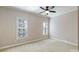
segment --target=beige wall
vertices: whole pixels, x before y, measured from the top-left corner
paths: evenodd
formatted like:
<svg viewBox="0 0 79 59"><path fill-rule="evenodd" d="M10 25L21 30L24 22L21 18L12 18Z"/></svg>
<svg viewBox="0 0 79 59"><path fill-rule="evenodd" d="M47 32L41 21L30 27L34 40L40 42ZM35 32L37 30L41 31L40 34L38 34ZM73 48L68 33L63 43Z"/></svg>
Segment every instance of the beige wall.
<svg viewBox="0 0 79 59"><path fill-rule="evenodd" d="M8 8L0 7L0 47L7 46L8 45L17 44L23 42L25 42L38 39L43 37L42 32L42 23L46 18L39 15L27 12L25 12L20 10L12 9ZM26 18L27 21L28 19L28 38L21 40L17 40L16 37L16 21L17 17L20 17L18 16L22 16Z"/></svg>
<svg viewBox="0 0 79 59"><path fill-rule="evenodd" d="M77 44L78 42L78 11L73 11L59 16L57 16L51 19L50 26L50 34L52 38L55 38L67 41Z"/></svg>
<svg viewBox="0 0 79 59"><path fill-rule="evenodd" d="M79 5L78 7L78 52L79 50Z"/></svg>

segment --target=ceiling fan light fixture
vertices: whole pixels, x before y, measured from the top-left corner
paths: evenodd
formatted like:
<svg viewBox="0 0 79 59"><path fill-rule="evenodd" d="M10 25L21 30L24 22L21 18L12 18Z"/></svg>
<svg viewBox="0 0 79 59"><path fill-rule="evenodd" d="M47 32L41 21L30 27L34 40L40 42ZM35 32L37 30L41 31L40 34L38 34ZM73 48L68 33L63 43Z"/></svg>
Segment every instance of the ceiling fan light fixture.
<svg viewBox="0 0 79 59"><path fill-rule="evenodd" d="M46 14L50 13L48 12L50 11L45 11Z"/></svg>

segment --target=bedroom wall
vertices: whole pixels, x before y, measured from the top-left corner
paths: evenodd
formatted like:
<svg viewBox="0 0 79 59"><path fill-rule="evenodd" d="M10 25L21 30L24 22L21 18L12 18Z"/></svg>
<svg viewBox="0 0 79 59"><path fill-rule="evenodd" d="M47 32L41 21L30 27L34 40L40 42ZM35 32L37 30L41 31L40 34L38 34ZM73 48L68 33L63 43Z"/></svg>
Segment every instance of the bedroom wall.
<svg viewBox="0 0 79 59"><path fill-rule="evenodd" d="M34 40L36 40L43 37L42 32L42 22L46 19L48 19L39 15L28 12L23 11L15 9L8 8L2 7L0 7L0 47L11 45L20 43L29 41ZM21 40L17 40L16 37L16 21L17 17L18 17L21 16L25 17L28 22L28 37L25 39Z"/></svg>
<svg viewBox="0 0 79 59"><path fill-rule="evenodd" d="M57 16L52 18L50 21L50 34L51 38L57 38L58 40L62 40L70 42L76 44L78 44L78 12L76 9L75 11L69 12L62 15Z"/></svg>

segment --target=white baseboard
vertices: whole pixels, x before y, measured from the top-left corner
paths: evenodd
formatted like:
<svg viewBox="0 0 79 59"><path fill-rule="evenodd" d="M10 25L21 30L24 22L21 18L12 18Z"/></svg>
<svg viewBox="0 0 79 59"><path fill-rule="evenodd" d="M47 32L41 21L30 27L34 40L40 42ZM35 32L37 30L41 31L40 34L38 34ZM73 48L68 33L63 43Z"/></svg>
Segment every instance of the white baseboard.
<svg viewBox="0 0 79 59"><path fill-rule="evenodd" d="M78 45L79 44L75 43L65 40L56 38L52 38L52 39L56 39L55 40L63 42L71 45L78 46Z"/></svg>
<svg viewBox="0 0 79 59"><path fill-rule="evenodd" d="M39 38L41 39L33 40L29 41L16 44L14 44L6 46L0 47L0 51L1 50L13 47L18 46L25 44L26 44L38 41L46 39L47 38Z"/></svg>

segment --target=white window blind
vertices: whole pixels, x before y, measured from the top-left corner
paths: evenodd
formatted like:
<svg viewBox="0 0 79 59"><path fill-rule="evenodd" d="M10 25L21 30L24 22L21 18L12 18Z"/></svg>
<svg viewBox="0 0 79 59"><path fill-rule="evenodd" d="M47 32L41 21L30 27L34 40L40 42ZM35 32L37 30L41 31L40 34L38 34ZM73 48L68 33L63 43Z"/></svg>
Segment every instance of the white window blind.
<svg viewBox="0 0 79 59"><path fill-rule="evenodd" d="M43 25L43 35L48 35L48 22L45 22L44 20Z"/></svg>

